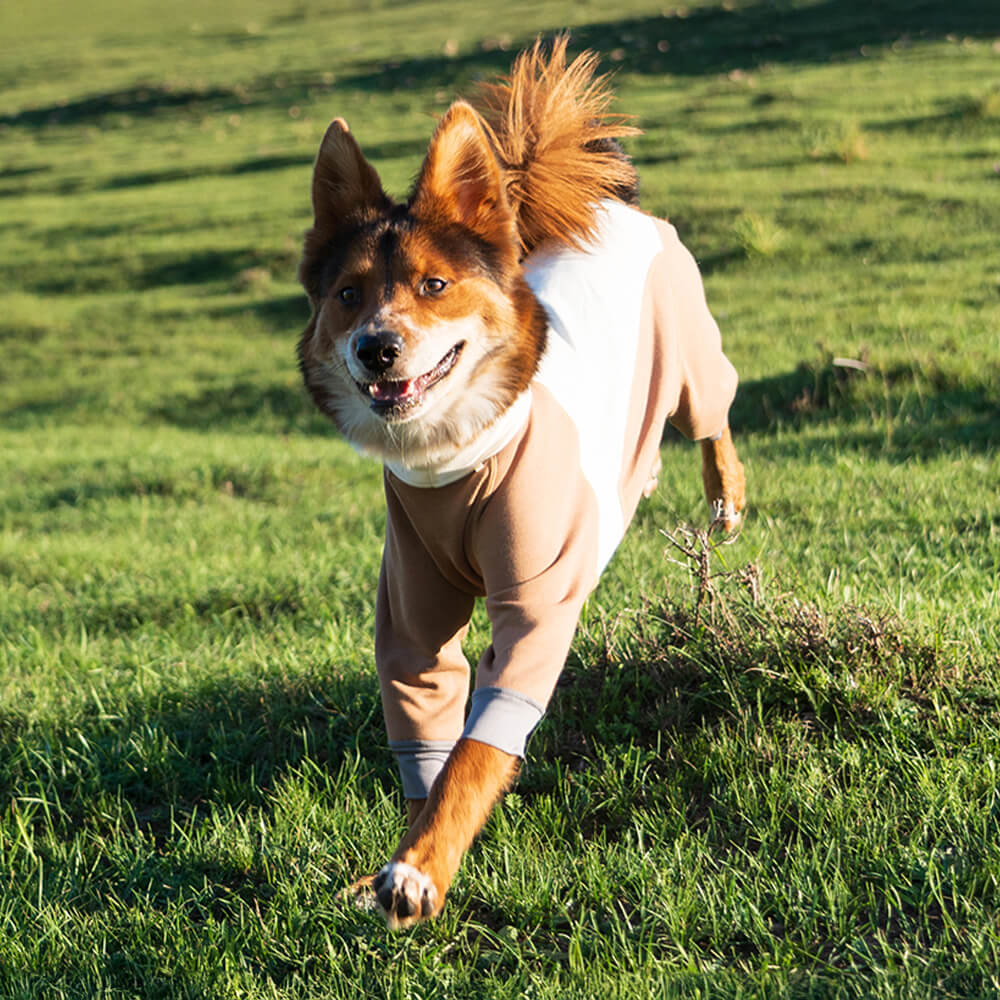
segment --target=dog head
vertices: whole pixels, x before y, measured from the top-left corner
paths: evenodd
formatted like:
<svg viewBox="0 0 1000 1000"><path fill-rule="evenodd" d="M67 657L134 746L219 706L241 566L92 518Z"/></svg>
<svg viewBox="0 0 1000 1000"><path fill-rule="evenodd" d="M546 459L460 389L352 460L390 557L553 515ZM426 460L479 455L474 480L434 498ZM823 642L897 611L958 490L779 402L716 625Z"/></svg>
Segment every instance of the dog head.
<svg viewBox="0 0 1000 1000"><path fill-rule="evenodd" d="M315 224L307 233L299 276L312 302L313 314L298 347L303 378L317 404L356 446L382 459L423 467L449 458L504 412L529 384L544 348L546 317L521 275L515 219L505 193L503 175L478 114L462 101L451 107L437 128L412 193L405 203L394 202L384 191L375 169L367 162L343 120L334 120L323 138L311 185Z"/></svg>

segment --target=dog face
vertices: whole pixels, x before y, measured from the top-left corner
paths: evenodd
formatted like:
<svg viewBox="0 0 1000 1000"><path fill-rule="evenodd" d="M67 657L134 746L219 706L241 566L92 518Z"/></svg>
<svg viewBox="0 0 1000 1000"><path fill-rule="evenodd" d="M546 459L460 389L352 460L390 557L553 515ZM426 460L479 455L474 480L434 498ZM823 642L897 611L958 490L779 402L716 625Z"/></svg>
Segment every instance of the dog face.
<svg viewBox="0 0 1000 1000"><path fill-rule="evenodd" d="M497 418L529 384L544 347L546 318L521 274L514 218L506 199L501 172L477 113L461 102L451 108L436 130L413 192L405 205L391 201L342 120L332 123L321 145L313 180L314 227L307 233L300 277L312 301L313 315L300 341L299 356L304 379L317 404L355 445L379 457L418 466L446 460Z"/></svg>

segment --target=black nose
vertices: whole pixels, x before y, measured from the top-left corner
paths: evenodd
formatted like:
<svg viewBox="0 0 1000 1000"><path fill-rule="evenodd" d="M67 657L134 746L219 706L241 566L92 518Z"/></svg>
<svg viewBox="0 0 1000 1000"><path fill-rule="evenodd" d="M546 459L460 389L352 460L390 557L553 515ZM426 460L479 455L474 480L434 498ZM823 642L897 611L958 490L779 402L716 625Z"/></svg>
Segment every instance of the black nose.
<svg viewBox="0 0 1000 1000"><path fill-rule="evenodd" d="M359 361L370 371L376 374L380 374L388 370L402 352L404 344L401 338L395 333L388 331L381 331L374 334L365 334L358 338L355 347L355 354Z"/></svg>

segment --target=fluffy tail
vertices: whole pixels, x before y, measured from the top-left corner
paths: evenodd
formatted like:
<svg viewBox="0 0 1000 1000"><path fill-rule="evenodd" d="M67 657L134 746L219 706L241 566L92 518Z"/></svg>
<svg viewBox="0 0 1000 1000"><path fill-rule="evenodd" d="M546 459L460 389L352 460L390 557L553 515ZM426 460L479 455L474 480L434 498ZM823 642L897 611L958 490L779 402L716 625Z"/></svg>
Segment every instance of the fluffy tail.
<svg viewBox="0 0 1000 1000"><path fill-rule="evenodd" d="M475 105L489 126L497 155L504 169L507 193L516 214L523 255L548 239L579 246L594 234L596 205L607 197L631 203L637 202L637 177L631 162L614 140L639 133L639 129L627 125L627 117L607 112L612 96L606 76L594 76L599 56L588 50L566 65L567 35L557 37L548 56L541 41L519 55L509 76L498 83L483 85Z"/></svg>

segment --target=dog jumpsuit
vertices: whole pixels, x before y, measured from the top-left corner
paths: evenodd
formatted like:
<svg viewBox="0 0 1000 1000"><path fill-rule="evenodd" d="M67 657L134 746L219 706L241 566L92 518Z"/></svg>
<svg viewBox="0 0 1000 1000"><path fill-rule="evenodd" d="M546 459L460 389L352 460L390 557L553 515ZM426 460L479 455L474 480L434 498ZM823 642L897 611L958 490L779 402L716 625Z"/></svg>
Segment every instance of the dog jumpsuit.
<svg viewBox="0 0 1000 1000"><path fill-rule="evenodd" d="M527 391L470 449L446 467L416 469L389 463L385 469L386 537L377 599L375 649L387 733L408 798L424 798L455 743L462 735L523 757L528 736L541 719L565 661L584 602L624 534L654 467L666 420L694 440L716 436L724 429L737 384L736 372L722 352L719 330L708 309L698 268L671 225L614 201L599 209L597 238L584 249L538 249L524 262L525 277L549 316L547 344L538 372ZM461 646L477 596L484 597L493 639L479 660L468 713L470 670Z"/></svg>

